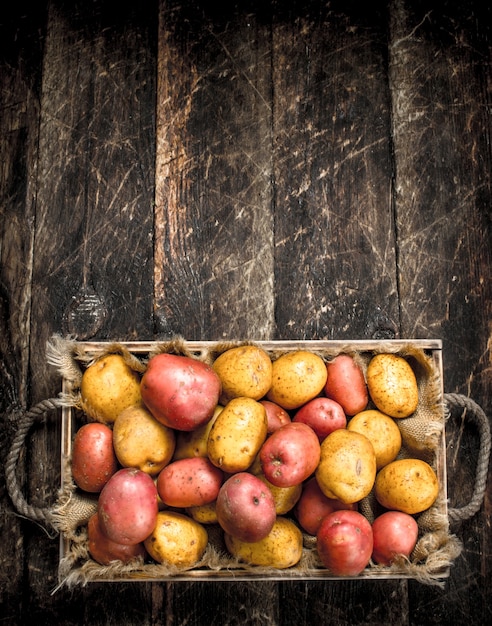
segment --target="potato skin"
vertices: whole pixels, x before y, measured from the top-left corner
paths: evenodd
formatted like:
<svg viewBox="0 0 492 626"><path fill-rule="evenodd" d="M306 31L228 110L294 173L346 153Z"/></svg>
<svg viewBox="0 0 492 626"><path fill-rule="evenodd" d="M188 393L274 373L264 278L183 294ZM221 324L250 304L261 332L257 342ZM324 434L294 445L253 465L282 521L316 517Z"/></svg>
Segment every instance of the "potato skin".
<svg viewBox="0 0 492 626"><path fill-rule="evenodd" d="M418 405L418 388L415 374L406 359L398 355L392 354L377 354L370 361L366 372L368 390L371 398L378 409L393 418L403 418L408 417L414 413Z"/></svg>
<svg viewBox="0 0 492 626"><path fill-rule="evenodd" d="M267 420L265 408L258 402L250 398L243 397L232 399L224 408L217 417L210 431L207 446L208 457L213 464L227 473L234 473L244 471L251 465L267 436Z"/></svg>
<svg viewBox="0 0 492 626"><path fill-rule="evenodd" d="M269 534L275 522L276 516L275 500L271 491L265 483L258 477L248 472L239 472L228 478L224 483L221 488L216 501L216 513L218 522L225 532L245 542L257 542Z"/></svg>
<svg viewBox="0 0 492 626"><path fill-rule="evenodd" d="M358 432L366 436L371 442L374 448L376 455L377 471L394 460L395 460L401 448L402 443L402 439L400 431L394 419L383 413L377 410L370 409L360 412L352 417L347 426L347 430Z"/></svg>
<svg viewBox="0 0 492 626"><path fill-rule="evenodd" d="M324 390L327 397L337 402L341 405L346 415L352 416L365 409L368 403L368 391L362 370L350 354L340 354L327 363L327 379Z"/></svg>
<svg viewBox="0 0 492 626"><path fill-rule="evenodd" d="M328 435L321 445L321 457L315 475L320 488L325 495L330 498L338 499L347 504L355 503L368 495L372 489L376 475L376 456L372 445L368 438L361 434L343 429L339 429Z"/></svg>
<svg viewBox="0 0 492 626"><path fill-rule="evenodd" d="M373 539L372 528L369 522L363 515L356 511L340 510L329 514L323 519L317 533L317 549L321 561L335 576L355 576L361 573L369 563L373 548Z"/></svg>
<svg viewBox="0 0 492 626"><path fill-rule="evenodd" d="M321 357L311 352L303 350L296 350L282 355L272 363L272 385L267 395L267 399L279 405L286 410L290 410L298 408L321 393L326 382L327 372L325 363Z"/></svg>
<svg viewBox="0 0 492 626"><path fill-rule="evenodd" d="M218 376L211 366L199 360L186 356L167 353L160 353L150 358L146 369L141 380L140 389L143 402L158 421L171 428L181 431L191 431L205 424L212 418L219 399L221 388L221 382Z"/></svg>
<svg viewBox="0 0 492 626"><path fill-rule="evenodd" d="M153 480L149 475L135 468L123 468L115 473L105 485L99 496L98 507L99 520L103 533L116 543L130 545L142 542L150 533L154 527L158 510L157 490Z"/></svg>
<svg viewBox="0 0 492 626"><path fill-rule="evenodd" d="M96 513L91 516L88 522L87 530L88 534L88 549L91 556L95 561L102 565L108 565L113 561L118 560L126 563L135 558L139 557L144 558L146 553L143 543L126 545L117 543L108 538L101 529L98 514Z"/></svg>
<svg viewBox="0 0 492 626"><path fill-rule="evenodd" d="M120 413L128 407L141 402L140 377L138 373L130 368L121 354L108 354L98 359L83 372L80 389L81 395L81 406L85 413L93 420L107 424L112 424Z"/></svg>
<svg viewBox="0 0 492 626"><path fill-rule="evenodd" d="M245 562L253 565L285 569L297 565L302 555L303 541L301 531L290 519L278 516L269 534L261 540L256 542L244 542L226 533L225 538L226 547L231 554Z"/></svg>
<svg viewBox="0 0 492 626"><path fill-rule="evenodd" d="M72 448L71 470L74 481L81 490L91 493L99 493L110 478L118 469L118 462L113 447L113 434L111 429L105 424L94 422L82 426L75 435Z"/></svg>
<svg viewBox="0 0 492 626"><path fill-rule="evenodd" d="M220 377L222 384L222 392L220 398L221 404L225 404L232 399L238 397L249 397L255 400L260 400L270 388L272 379L272 362L266 351L257 346L246 345L235 347L225 351L216 358L213 364L213 368Z"/></svg>
<svg viewBox="0 0 492 626"><path fill-rule="evenodd" d="M184 508L204 505L215 501L223 481L223 472L210 462L208 458L195 457L173 461L160 472L157 478L157 491L163 503L170 507Z"/></svg>
<svg viewBox="0 0 492 626"><path fill-rule="evenodd" d="M211 420L195 429L191 431L176 431L176 443L173 460L178 460L186 458L201 457L207 457L207 451L208 437L211 429L218 415L224 407L218 404L211 419Z"/></svg>
<svg viewBox="0 0 492 626"><path fill-rule="evenodd" d="M184 514L172 511L160 511L157 517L157 522L153 531L144 541L144 545L148 553L156 562L169 564L179 567L192 567L198 562L205 552L208 541L208 533L202 525Z"/></svg>
<svg viewBox="0 0 492 626"><path fill-rule="evenodd" d="M401 511L411 515L420 513L429 508L436 501L439 491L439 485L437 475L429 464L419 459L400 459L390 463L380 470L375 480L374 491L377 501L387 509Z"/></svg>

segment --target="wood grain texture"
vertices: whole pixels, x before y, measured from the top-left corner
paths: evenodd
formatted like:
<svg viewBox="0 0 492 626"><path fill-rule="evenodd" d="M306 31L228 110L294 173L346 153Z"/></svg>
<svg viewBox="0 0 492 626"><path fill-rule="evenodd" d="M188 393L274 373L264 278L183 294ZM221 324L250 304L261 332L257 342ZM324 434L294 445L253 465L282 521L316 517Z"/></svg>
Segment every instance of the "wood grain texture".
<svg viewBox="0 0 492 626"><path fill-rule="evenodd" d="M269 46L269 30L252 14L230 10L214 12L212 8L202 9L191 3L188 8L173 2L163 2L160 14L156 188L156 316L161 334L181 334L190 339L222 339L249 336L259 339L271 337L273 322L273 228L271 174L271 56Z"/></svg>
<svg viewBox="0 0 492 626"><path fill-rule="evenodd" d="M0 459L0 535L3 539L0 554L1 618L12 623L19 623L21 616L19 600L22 596L25 557L24 537L30 530L30 524L13 514L5 485L4 461L15 433L20 409L30 404L29 377L29 350L30 304L34 245L32 228L35 218L37 155L39 132L39 93L42 70L41 66L43 34L46 17L45 7L40 7L19 23L15 12L5 15L0 22ZM22 462L18 474L23 481L26 476Z"/></svg>
<svg viewBox="0 0 492 626"><path fill-rule="evenodd" d="M352 12L336 2L299 3L296 11L275 14L273 37L275 208L276 317L278 336L286 338L361 338L380 335L395 337L399 328L393 216L389 94L385 66L385 15L373 4L370 19L358 8Z"/></svg>
<svg viewBox="0 0 492 626"><path fill-rule="evenodd" d="M255 338L260 339L431 337L444 339L445 390L466 393L491 413L491 288L490 177L491 9L474 1L436 0L430 3L395 0L364 5L324 0L234 3L223 8L208 0L156 0L116 9L108 0L40 2L32 13L21 0L11 21L0 15L0 370L2 425L0 449L2 463L19 416L10 410L59 393L59 379L45 363L45 342L54 331L94 340L163 338L179 331L189 339ZM55 591L59 545L29 520L18 520L0 479L2 546L0 550L0 619L10 624L174 625L427 625L451 623L480 626L491 621L490 490L479 513L455 529L465 546L443 590L404 580L303 582L97 584ZM57 414L32 433L19 469L29 500L48 505L56 495L60 438ZM479 441L460 415L447 424L448 489L452 506L466 503L474 477Z"/></svg>

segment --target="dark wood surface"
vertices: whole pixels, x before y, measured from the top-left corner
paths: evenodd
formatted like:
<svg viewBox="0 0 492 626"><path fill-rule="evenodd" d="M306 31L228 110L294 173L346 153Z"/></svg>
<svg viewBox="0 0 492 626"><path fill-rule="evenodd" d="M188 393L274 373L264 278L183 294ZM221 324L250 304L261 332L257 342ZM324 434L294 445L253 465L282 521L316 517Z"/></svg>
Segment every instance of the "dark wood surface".
<svg viewBox="0 0 492 626"><path fill-rule="evenodd" d="M219 8L214 2L157 0L125 4L103 1L18 2L0 12L0 274L1 545L0 550L1 624L233 625L260 624L484 625L492 618L491 488L478 514L453 528L465 547L443 589L406 580L372 581L96 584L53 592L57 582L58 543L33 522L16 515L5 489L3 463L16 428L19 410L58 393L60 380L46 365L45 344L53 333L69 334L83 340L155 340L179 333L189 339L303 339L442 338L445 391L468 395L492 415L491 338L492 325L491 248L491 8L482 2L388 0L369 3L328 1L242 2ZM31 434L19 468L29 502L46 507L55 500L59 476L60 427L55 415ZM479 445L476 432L458 417L447 424L448 490L452 507L468 503Z"/></svg>

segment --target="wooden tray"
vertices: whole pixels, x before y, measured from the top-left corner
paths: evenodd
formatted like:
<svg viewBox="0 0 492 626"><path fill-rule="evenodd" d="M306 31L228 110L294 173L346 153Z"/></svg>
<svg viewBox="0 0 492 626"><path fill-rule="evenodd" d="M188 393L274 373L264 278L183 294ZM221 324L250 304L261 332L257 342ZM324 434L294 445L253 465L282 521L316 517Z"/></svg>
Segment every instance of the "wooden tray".
<svg viewBox="0 0 492 626"><path fill-rule="evenodd" d="M397 354L411 347L422 350L432 362L440 380L440 418L442 422L442 431L435 454L434 465L439 480L440 490L437 504L438 513L447 520L448 513L447 504L446 460L443 395L442 360L442 342L438 340L402 340L380 341L369 340L355 341L333 341L318 340L314 341L254 341L255 344L272 353L302 349L330 355L345 351L367 353L390 351ZM296 567L285 570L258 568L211 570L207 569L194 569L163 577L157 576L153 573L146 573L145 566L137 571L115 576L104 573L107 568L101 568L101 576L91 573L91 582L132 580L147 581L165 580L180 581L217 581L260 580L283 581L291 579L320 580L339 580L329 570L315 568L301 571ZM61 442L62 490L65 486L64 470L71 457L72 440L74 435L75 423L74 411L70 406L62 407L62 438ZM399 567L368 566L356 579L368 579L418 578L413 567L412 571ZM94 358L104 353L113 342L79 342L76 347L85 360ZM159 344L155 342L119 342L121 346L145 361L149 353L156 349ZM224 345L214 341L186 341L185 346L196 358L201 359L218 345ZM63 534L60 539L60 564L65 560L70 551L70 541ZM449 577L449 567L445 566L432 575L440 578ZM67 381L62 380L62 393L68 392ZM63 576L67 575L65 566Z"/></svg>

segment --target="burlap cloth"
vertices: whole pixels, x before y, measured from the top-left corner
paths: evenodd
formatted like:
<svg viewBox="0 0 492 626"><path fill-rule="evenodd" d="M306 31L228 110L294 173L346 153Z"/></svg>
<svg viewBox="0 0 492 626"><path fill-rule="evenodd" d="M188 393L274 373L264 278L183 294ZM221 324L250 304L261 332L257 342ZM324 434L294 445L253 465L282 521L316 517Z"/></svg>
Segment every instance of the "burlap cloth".
<svg viewBox="0 0 492 626"><path fill-rule="evenodd" d="M53 506L46 510L30 507L17 492L15 483L8 485L11 496L21 513L36 520L45 522L62 535L64 548L59 567L59 585L71 586L95 580L160 580L189 575L190 580L218 579L222 577L309 578L331 577L318 560L314 537L304 534L304 550L300 563L287 571L249 566L230 556L225 548L221 528L215 525L208 525L209 542L203 558L188 572L149 560L138 559L126 564L116 562L108 566L101 566L91 559L88 550L87 521L97 509L97 497L82 493L75 485L71 477L70 462L68 458L63 461L63 485ZM376 350L354 349L354 343L314 351L327 361L342 352L352 354L365 372L370 358L376 353L398 353L409 361L416 375L419 389L419 403L415 414L408 418L396 420L401 432L403 443L399 458L410 457L426 460L440 475L439 463L443 464L443 445L446 405L443 400L441 375L431 356L410 342L404 345L381 341ZM451 532L448 514L446 485L442 483L439 496L433 507L416 517L419 527L419 540L409 559L403 558L389 567L371 563L361 576L367 578L412 578L424 583L443 586L451 565L461 552L462 546L457 536ZM52 408L69 407L72 420L91 421L80 398L80 383L83 371L95 357L78 342L56 336L47 345L47 362L58 371L65 383L58 398L41 403L30 415L31 421ZM219 354L231 347L252 342L227 342L214 344L198 351L191 351L182 337L172 341L152 344L148 352L136 355L121 343L105 344L104 351L96 354L121 353L132 368L141 373L145 371L146 361L155 353L168 352L190 356L212 363ZM359 509L371 522L382 511L371 494L359 503ZM273 361L286 349L268 351ZM17 460L13 451L8 462L10 471ZM30 422L27 418L20 428L27 431ZM21 443L24 435L21 431L16 442Z"/></svg>

